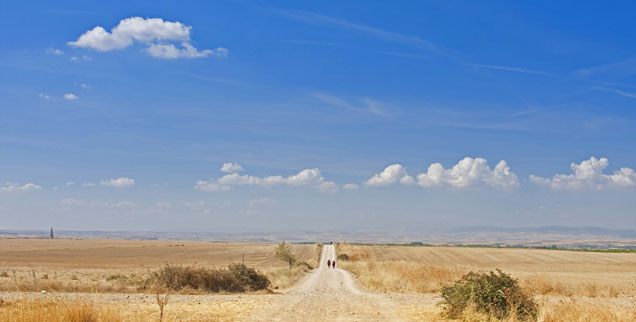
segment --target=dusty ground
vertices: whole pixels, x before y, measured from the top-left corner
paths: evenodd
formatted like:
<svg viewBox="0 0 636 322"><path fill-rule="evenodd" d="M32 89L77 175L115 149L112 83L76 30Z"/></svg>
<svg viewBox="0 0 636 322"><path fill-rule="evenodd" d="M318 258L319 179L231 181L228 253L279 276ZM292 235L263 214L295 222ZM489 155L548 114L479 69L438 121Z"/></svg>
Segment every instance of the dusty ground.
<svg viewBox="0 0 636 322"><path fill-rule="evenodd" d="M0 239L0 291L32 291L44 289L77 292L135 292L138 285L148 273L166 264L191 265L199 265L209 267L224 267L231 263L245 262L248 266L257 268L268 275L276 287L287 287L297 280L303 271L300 267L291 272L286 269L287 264L274 256L274 244L241 244L198 242L137 241L84 239ZM315 245L290 245L300 261L316 267L319 254Z"/></svg>
<svg viewBox="0 0 636 322"><path fill-rule="evenodd" d="M256 311L245 321L401 321L405 320L404 311L400 303L404 301L403 296L391 296L383 294L371 294L359 289L348 272L339 268L327 268L327 260L334 260L336 256L334 245L324 245L320 266L308 274L297 286L286 291L282 295L270 297L264 309ZM412 296L411 300L417 298Z"/></svg>
<svg viewBox="0 0 636 322"><path fill-rule="evenodd" d="M430 296L371 294L359 289L351 276L347 271L337 268L328 268L325 263L336 258L335 247L327 244L323 249L319 267L313 270L294 286L280 291L275 294L209 295L171 295L166 310L167 321L356 321L403 321L410 320L409 315L415 307L425 306L429 307L434 305L434 298ZM145 321L158 318L158 309L153 294L55 293L28 293L6 292L0 294L0 298L10 302L26 298L58 301L63 300L72 300L89 301L105 306L111 306L120 311L127 321Z"/></svg>
<svg viewBox="0 0 636 322"><path fill-rule="evenodd" d="M398 266L380 266L385 269L396 268L405 263L409 265L428 265L474 270L501 268L518 276L541 276L564 281L574 285L589 285L591 279L599 287L608 284L625 286L626 293L609 294L593 291L591 296L577 293L573 295L537 294L535 298L540 306L540 321L634 321L636 317L636 290L636 262L636 254L589 253L560 251L476 248L357 246L345 245L342 249L354 257L354 261L338 263L346 267L356 263L381 262L398 263ZM319 267L304 275L299 282L288 288L273 289L274 295L266 292L235 295L170 295L165 321L441 321L440 308L436 306L437 293L419 293L405 288L398 292L365 291L361 288L370 289L363 278L355 278L346 270L326 267L325 261L336 258L335 248L330 245L323 248ZM285 264L275 259L272 245L254 245L170 242L93 241L74 241L0 240L0 273L15 267L24 271L28 281L31 267L43 270L47 267L56 272L88 272L87 278L107 275L128 270L142 270L163 265L164 262L223 266L246 253L246 264L259 267L275 266L285 271ZM86 301L102 306L116 309L126 322L157 321L158 308L153 294L70 292L0 292L0 298L8 303L27 299ZM303 253L308 260L315 256L315 246L295 246L295 250ZM0 281L10 286L12 279L10 270L9 277L0 277ZM416 278L427 278L415 267ZM383 283L393 283L391 279L379 279ZM43 281L38 270L37 281Z"/></svg>

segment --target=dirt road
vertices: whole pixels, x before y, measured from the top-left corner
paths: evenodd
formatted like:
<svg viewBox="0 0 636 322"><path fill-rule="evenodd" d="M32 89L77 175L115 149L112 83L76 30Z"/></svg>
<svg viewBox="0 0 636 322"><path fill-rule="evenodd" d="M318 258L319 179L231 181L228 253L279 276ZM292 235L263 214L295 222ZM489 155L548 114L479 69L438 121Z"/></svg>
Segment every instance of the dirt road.
<svg viewBox="0 0 636 322"><path fill-rule="evenodd" d="M336 269L327 267L327 260L336 260L336 253L333 245L325 245L323 248L319 267L311 272L294 287L277 296L271 298L271 302L261 309L253 311L247 321L383 321L403 321L399 313L399 306L391 297L381 294L369 294L359 289L350 275L347 271L337 268Z"/></svg>

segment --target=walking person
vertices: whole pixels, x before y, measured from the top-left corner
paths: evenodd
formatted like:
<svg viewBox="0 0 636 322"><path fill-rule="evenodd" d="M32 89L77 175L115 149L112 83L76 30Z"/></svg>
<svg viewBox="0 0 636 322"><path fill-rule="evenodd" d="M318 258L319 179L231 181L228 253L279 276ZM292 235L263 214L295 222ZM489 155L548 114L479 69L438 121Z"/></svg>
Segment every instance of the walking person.
<svg viewBox="0 0 636 322"><path fill-rule="evenodd" d="M327 264L330 269L331 265L331 260L328 260L327 263Z"/></svg>
<svg viewBox="0 0 636 322"><path fill-rule="evenodd" d="M332 263L332 266L335 270L336 266L336 262L335 259Z"/></svg>

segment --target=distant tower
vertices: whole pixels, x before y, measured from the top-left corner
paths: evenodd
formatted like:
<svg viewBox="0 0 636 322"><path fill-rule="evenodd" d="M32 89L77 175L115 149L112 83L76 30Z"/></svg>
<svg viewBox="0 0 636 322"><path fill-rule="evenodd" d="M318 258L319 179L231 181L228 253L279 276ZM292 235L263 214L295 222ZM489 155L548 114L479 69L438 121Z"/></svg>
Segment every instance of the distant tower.
<svg viewBox="0 0 636 322"><path fill-rule="evenodd" d="M50 239L54 239L54 234L53 229L51 226L50 233Z"/></svg>

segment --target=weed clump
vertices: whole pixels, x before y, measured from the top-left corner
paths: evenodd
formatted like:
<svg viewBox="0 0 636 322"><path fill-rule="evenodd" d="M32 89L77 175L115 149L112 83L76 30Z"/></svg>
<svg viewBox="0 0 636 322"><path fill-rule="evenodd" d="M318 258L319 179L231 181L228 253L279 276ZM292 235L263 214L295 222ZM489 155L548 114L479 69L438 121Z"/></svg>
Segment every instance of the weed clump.
<svg viewBox="0 0 636 322"><path fill-rule="evenodd" d="M337 258L340 261L349 261L349 256L347 254L343 253L344 254L339 254Z"/></svg>
<svg viewBox="0 0 636 322"><path fill-rule="evenodd" d="M227 269L217 269L192 266L166 265L157 271L153 272L145 284L162 286L169 290L178 291L186 289L198 290L208 292L243 292L260 290L268 288L270 284L269 279L263 274L243 264L230 264Z"/></svg>
<svg viewBox="0 0 636 322"><path fill-rule="evenodd" d="M438 304L444 308L446 316L453 319L458 319L468 310L479 312L499 319L503 319L512 316L521 321L536 321L538 312L537 304L521 289L517 280L499 270L495 272L471 272L465 275L453 284L443 286L441 292L442 301Z"/></svg>

